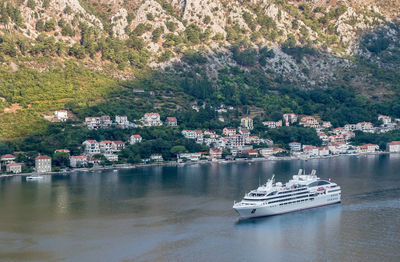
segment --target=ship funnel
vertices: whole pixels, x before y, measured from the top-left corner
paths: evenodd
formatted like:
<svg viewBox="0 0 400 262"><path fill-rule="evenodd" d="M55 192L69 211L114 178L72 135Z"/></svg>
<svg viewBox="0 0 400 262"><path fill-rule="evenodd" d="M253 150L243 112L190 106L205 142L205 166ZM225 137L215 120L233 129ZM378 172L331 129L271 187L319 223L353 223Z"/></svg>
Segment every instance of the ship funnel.
<svg viewBox="0 0 400 262"><path fill-rule="evenodd" d="M303 169L299 169L298 174L298 175L302 175Z"/></svg>

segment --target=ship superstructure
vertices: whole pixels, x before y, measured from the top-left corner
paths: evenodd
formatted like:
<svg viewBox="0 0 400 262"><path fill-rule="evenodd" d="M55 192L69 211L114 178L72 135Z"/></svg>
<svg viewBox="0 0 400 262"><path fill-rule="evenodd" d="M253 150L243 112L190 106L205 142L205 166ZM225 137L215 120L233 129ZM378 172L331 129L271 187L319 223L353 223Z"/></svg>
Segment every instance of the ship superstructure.
<svg viewBox="0 0 400 262"><path fill-rule="evenodd" d="M341 187L330 180L322 180L316 176L316 170L312 170L311 174L306 174L301 168L296 176L295 174L285 185L280 182L275 183L274 176L265 184L260 186L256 189L251 191L245 195L242 201L234 203L233 207L239 214L241 218L245 218L265 216L280 214L316 207L338 203L341 201Z"/></svg>

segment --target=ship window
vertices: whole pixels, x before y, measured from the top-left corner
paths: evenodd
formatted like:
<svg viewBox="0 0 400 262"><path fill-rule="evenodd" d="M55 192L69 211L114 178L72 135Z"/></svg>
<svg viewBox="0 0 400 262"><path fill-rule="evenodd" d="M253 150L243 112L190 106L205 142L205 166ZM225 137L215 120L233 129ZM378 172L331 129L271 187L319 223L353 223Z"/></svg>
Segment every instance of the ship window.
<svg viewBox="0 0 400 262"><path fill-rule="evenodd" d="M266 196L268 196L274 195L274 194L278 191L274 191L270 193Z"/></svg>
<svg viewBox="0 0 400 262"><path fill-rule="evenodd" d="M318 185L322 185L331 184L329 182L325 181L318 181Z"/></svg>

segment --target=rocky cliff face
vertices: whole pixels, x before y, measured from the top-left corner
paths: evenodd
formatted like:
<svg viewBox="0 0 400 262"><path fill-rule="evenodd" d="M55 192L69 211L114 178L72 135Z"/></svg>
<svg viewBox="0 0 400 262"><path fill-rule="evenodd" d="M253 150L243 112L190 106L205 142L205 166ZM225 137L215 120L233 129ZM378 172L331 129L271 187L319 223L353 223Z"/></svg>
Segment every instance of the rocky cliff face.
<svg viewBox="0 0 400 262"><path fill-rule="evenodd" d="M205 55L209 54L208 65L208 73L215 74L216 70L227 65L238 65L245 68L255 65L238 62L230 50L234 46L238 46L239 50L254 49L258 54L264 46L273 51L274 56L268 56L260 66L265 73L286 78L305 88L317 86L324 87L356 66L354 57L363 59L380 67L393 70L398 69L398 44L399 34L398 19L400 12L400 2L393 0L353 0L349 1L327 0L297 1L281 0L149 0L144 1L100 0L34 0L18 1L3 1L4 10L11 3L20 12L23 22L14 19L1 23L0 28L3 35L10 34L27 38L35 45L39 35L53 36L56 42L60 42L68 48L77 43L84 47L83 53L90 54L86 61L101 67L105 56L103 50L101 58L95 53L102 49L85 43L82 24L93 31L90 38L96 41L105 36L111 36L122 41L129 41L133 36L143 42L149 65L156 68L178 61L187 50L199 50ZM66 59L73 54L78 57L80 50L76 49L59 56ZM365 75L354 76L354 83L362 82L368 75L367 71ZM18 51L16 56L25 56L29 54ZM134 59L128 59L131 65Z"/></svg>

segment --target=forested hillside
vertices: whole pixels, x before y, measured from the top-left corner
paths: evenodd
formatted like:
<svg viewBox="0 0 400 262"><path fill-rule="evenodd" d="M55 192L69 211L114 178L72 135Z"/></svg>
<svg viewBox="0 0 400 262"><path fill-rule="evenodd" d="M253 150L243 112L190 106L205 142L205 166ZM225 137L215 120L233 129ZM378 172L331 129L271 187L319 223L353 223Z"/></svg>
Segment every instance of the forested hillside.
<svg viewBox="0 0 400 262"><path fill-rule="evenodd" d="M132 119L137 119L145 112L158 110L164 117L172 113L177 114L188 127L204 126L218 128L221 124L211 107L217 108L221 103L236 109L224 117L229 121L235 121L239 116L248 114L263 119L270 119L281 113L316 114L336 125L359 121L375 121L378 113L400 117L400 75L400 48L399 3L395 1L313 1L261 0L244 1L236 0L151 0L147 1L63 0L15 0L0 2L0 137L7 140L26 137L32 134L45 132L50 124L44 117L59 109L67 109L74 115L73 120L79 123L86 115L125 114ZM205 105L205 112L191 112L192 104ZM138 89L144 89L146 93L137 93Z"/></svg>

